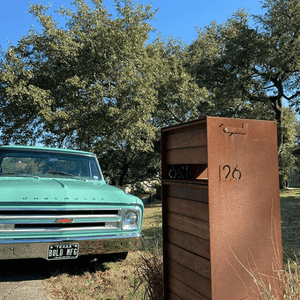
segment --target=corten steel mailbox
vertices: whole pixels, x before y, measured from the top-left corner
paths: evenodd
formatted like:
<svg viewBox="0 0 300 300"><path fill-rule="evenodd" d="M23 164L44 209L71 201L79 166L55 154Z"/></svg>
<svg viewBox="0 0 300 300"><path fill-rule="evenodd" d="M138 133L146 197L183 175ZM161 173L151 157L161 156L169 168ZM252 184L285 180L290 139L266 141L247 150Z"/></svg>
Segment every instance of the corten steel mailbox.
<svg viewBox="0 0 300 300"><path fill-rule="evenodd" d="M282 288L276 270L282 270L281 230L276 122L212 117L207 117L179 125L162 129L162 138L163 216L164 260L164 287L165 299L203 299L224 300L257 299L259 291L247 269L255 276L272 286L272 293L282 300Z"/></svg>

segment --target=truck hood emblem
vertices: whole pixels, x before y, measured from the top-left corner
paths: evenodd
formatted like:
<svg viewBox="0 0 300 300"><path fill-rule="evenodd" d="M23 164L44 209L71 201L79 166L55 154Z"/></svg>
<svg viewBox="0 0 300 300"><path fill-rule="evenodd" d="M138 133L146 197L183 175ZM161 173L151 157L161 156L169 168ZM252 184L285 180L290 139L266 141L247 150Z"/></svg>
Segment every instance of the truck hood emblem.
<svg viewBox="0 0 300 300"><path fill-rule="evenodd" d="M73 221L73 219L69 218L63 218L61 219L56 219L56 223L60 223L65 224L74 222Z"/></svg>

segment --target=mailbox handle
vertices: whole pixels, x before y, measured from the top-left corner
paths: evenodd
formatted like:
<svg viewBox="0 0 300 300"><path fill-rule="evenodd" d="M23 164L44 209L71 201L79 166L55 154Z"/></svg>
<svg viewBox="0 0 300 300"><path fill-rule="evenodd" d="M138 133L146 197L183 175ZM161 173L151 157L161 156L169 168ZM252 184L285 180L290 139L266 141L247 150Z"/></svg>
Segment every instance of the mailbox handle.
<svg viewBox="0 0 300 300"><path fill-rule="evenodd" d="M248 134L249 124L247 123L243 123L241 128L231 127L227 127L225 126L223 130L226 133L230 134L230 135L234 134L238 134L247 135Z"/></svg>

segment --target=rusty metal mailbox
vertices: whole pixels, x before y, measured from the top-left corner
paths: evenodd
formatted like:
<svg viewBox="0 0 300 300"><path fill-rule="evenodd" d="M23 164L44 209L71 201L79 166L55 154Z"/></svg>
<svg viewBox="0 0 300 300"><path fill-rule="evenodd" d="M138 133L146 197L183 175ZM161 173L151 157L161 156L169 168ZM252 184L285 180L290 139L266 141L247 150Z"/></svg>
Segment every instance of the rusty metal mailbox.
<svg viewBox="0 0 300 300"><path fill-rule="evenodd" d="M266 283L267 287L272 286L272 293L280 299L282 290L277 271L282 268L281 228L280 213L276 122L240 119L207 117L183 124L162 129L162 150L164 269L164 289L165 299L202 299L225 300L256 299L261 291L255 284L252 275Z"/></svg>

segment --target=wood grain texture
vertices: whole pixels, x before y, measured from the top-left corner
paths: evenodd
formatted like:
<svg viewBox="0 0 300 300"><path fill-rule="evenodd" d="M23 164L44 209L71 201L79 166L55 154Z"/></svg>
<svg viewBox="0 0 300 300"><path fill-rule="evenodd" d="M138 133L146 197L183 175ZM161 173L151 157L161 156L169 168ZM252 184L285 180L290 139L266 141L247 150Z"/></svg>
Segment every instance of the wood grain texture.
<svg viewBox="0 0 300 300"><path fill-rule="evenodd" d="M169 260L168 263L167 267L168 269L168 273L175 277L175 278L204 296L205 297L209 299L211 299L212 295L211 294L211 280L208 279L190 270L184 266L172 260ZM173 287L169 285L168 285L172 291ZM189 298L192 299L198 299L196 298Z"/></svg>
<svg viewBox="0 0 300 300"><path fill-rule="evenodd" d="M167 134L166 137L166 149L190 148L193 147L206 146L207 142L207 136L206 129L196 129L196 130L181 132L173 134Z"/></svg>
<svg viewBox="0 0 300 300"><path fill-rule="evenodd" d="M208 298L204 296L184 283L172 276L170 276L168 280L169 288L173 292L169 293L172 295L168 298L171 299L178 299L189 300L193 299L202 300L209 300L212 298ZM172 296L175 295L176 297Z"/></svg>
<svg viewBox="0 0 300 300"><path fill-rule="evenodd" d="M198 219L196 219L181 215L169 212L167 212L166 217L166 223L167 227L171 227L173 228L204 239L208 240L210 236L209 233L209 223Z"/></svg>
<svg viewBox="0 0 300 300"><path fill-rule="evenodd" d="M195 254L186 250L186 249L181 248L170 243L167 243L167 252L169 259L171 259L200 275L201 275L206 278L211 279L211 264L209 260Z"/></svg>
<svg viewBox="0 0 300 300"><path fill-rule="evenodd" d="M164 186L164 196L168 196L178 198L203 202L208 202L208 189L206 185L198 185L185 183L175 182L171 182L169 183L165 183Z"/></svg>
<svg viewBox="0 0 300 300"><path fill-rule="evenodd" d="M185 232L180 231L176 229L172 228L169 227L168 230L167 234L168 240L166 241L178 246L207 259L210 259L210 241L205 239L200 238Z"/></svg>
<svg viewBox="0 0 300 300"><path fill-rule="evenodd" d="M191 217L192 218L203 220L208 222L209 220L209 216L208 203L198 202L198 201L182 199L173 197L166 197L166 207L167 211Z"/></svg>
<svg viewBox="0 0 300 300"><path fill-rule="evenodd" d="M208 147L205 146L201 147L176 149L174 149L166 150L166 164L168 165L183 164L183 165L188 164L207 164L207 148Z"/></svg>

